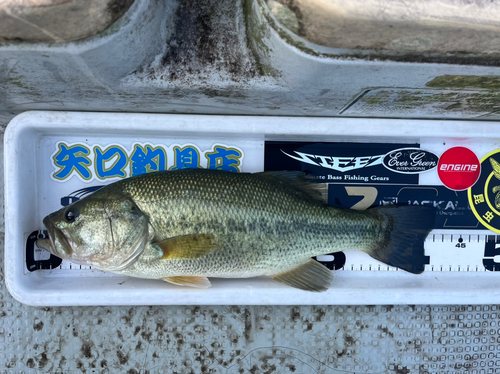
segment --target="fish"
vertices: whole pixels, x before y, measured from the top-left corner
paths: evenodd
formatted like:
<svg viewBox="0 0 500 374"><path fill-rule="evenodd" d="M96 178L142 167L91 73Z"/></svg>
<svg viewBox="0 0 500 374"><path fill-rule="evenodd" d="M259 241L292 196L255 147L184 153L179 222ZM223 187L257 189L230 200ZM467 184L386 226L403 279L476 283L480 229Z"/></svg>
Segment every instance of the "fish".
<svg viewBox="0 0 500 374"><path fill-rule="evenodd" d="M58 257L106 271L133 277L162 280L175 285L208 288L211 284L209 278L242 278L269 276L278 282L306 291L321 292L330 288L333 278L332 271L314 259L316 256L349 250L361 250L383 263L417 274L424 270L421 264L424 253L424 240L433 228L436 214L433 207L389 205L361 211L335 207L326 203L317 183L311 181L301 172L275 172L241 173L204 169L183 169L149 173L131 177L110 184L75 202L45 217L43 221L50 237L36 241L37 246L47 250Z"/></svg>

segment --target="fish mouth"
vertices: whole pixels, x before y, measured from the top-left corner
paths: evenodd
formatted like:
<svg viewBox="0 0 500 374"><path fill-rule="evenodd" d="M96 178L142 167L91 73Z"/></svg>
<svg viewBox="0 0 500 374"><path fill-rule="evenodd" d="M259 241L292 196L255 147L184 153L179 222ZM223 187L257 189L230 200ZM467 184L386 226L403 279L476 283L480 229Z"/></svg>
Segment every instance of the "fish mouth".
<svg viewBox="0 0 500 374"><path fill-rule="evenodd" d="M73 252L64 232L60 229L54 226L51 221L49 216L45 217L43 221L44 226L46 227L49 235L49 239L40 239L36 241L36 245L40 248L44 249L61 258L69 258Z"/></svg>

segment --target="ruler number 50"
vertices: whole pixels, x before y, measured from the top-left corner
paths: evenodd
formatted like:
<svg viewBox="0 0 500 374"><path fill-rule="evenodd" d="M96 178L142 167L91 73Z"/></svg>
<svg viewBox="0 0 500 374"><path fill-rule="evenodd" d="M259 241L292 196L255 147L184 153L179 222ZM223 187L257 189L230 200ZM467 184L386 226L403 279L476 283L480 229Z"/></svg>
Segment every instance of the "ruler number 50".
<svg viewBox="0 0 500 374"><path fill-rule="evenodd" d="M485 247L483 264L486 270L493 271L500 271L500 262L496 261L495 257L498 256L497 259L500 258L500 236L495 236L491 235L486 238Z"/></svg>

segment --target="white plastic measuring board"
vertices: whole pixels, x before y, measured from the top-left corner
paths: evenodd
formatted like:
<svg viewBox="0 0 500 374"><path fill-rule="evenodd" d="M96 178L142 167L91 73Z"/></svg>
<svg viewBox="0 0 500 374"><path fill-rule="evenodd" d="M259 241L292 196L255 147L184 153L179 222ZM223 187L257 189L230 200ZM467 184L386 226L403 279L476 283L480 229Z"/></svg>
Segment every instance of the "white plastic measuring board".
<svg viewBox="0 0 500 374"><path fill-rule="evenodd" d="M492 159L500 147L500 127L493 122L325 118L300 118L44 112L27 112L17 117L9 124L5 136L6 223L5 265L7 286L14 297L23 303L35 305L104 305L203 304L207 305L244 304L432 304L490 303L500 297L500 250L496 231L495 180ZM378 262L358 251L348 251L334 275L332 287L324 293L310 293L290 288L265 277L246 279L212 279L212 288L204 290L183 288L156 281L121 277L63 261L59 262L33 245L37 235L43 235L42 217L98 187L134 174L153 171L157 168L206 167L245 172L262 171L268 163L270 144L305 145L293 152L281 149L281 153L299 165L325 169L326 182L330 182L329 199L343 194L357 205L372 199L374 204L407 203L437 206L441 226L432 231L425 243L424 272L417 276ZM482 170L492 169L468 191L454 191L443 186L438 170L446 152L457 147L465 147L481 161ZM426 163L420 171L405 167L404 162L411 150L424 150ZM349 150L379 148L382 153L334 156L339 144ZM401 169L393 173L388 162L391 151L405 149L399 157ZM308 146L322 143L330 153L312 154ZM317 258L326 265L338 264L339 256L328 255ZM462 183L460 169L471 167L460 161L451 179ZM414 192L419 188L426 191L424 195ZM387 170L389 177L382 173L374 170Z"/></svg>

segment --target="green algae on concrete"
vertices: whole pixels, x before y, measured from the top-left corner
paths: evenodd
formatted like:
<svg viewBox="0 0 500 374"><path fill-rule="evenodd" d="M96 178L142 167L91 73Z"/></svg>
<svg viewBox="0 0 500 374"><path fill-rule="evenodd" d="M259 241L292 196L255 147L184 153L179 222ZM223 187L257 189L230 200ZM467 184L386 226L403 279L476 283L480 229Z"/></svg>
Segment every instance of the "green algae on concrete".
<svg viewBox="0 0 500 374"><path fill-rule="evenodd" d="M428 87L453 88L471 88L494 89L500 89L500 76L475 76L453 75L445 75L434 78L425 85Z"/></svg>
<svg viewBox="0 0 500 374"><path fill-rule="evenodd" d="M243 8L243 14L246 26L246 32L247 46L252 53L255 59L259 75L263 76L278 77L281 75L279 71L274 68L267 62L271 51L265 40L269 38L270 29L268 24L261 18L261 14L265 14L264 12L258 13L256 9L257 7L261 8L262 4L258 3L254 0L243 0L242 6Z"/></svg>
<svg viewBox="0 0 500 374"><path fill-rule="evenodd" d="M367 115L385 112L400 115L417 115L421 113L430 116L455 116L467 118L472 118L500 112L500 91L491 89L441 89L435 88L411 89L389 88L378 88L364 91L347 107L341 114L354 115L362 114Z"/></svg>

